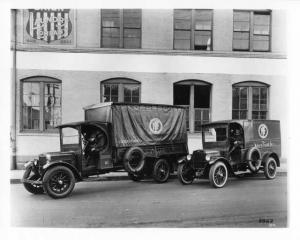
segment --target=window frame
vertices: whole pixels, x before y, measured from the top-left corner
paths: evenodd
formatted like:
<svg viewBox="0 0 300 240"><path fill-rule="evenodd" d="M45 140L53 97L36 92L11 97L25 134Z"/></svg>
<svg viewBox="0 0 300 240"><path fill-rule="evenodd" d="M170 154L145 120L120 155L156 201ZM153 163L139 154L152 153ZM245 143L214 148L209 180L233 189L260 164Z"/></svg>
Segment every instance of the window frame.
<svg viewBox="0 0 300 240"><path fill-rule="evenodd" d="M100 102L105 102L104 99L105 94L104 93L104 85L117 85L118 87L118 101L116 102L127 103L129 102L124 102L125 97L124 90L124 85L138 85L139 89L139 96L138 103L141 103L141 82L138 81L133 79L127 78L117 77L119 78L112 78L100 81Z"/></svg>
<svg viewBox="0 0 300 240"><path fill-rule="evenodd" d="M239 82L232 85L232 114L231 116L233 120L233 111L240 111L245 109L234 109L233 106L233 90L236 88L247 88L247 117L246 119L251 119L255 120L257 119L253 119L253 93L253 88L257 88L261 89L262 88L266 88L267 92L266 95L267 93L266 102L267 100L266 106L266 110L258 110L258 112L262 112L262 111L266 112L266 120L270 119L269 118L269 114L270 108L269 110L270 102L270 85L262 82L254 81L247 81L243 82ZM240 119L244 119L246 118L238 118Z"/></svg>
<svg viewBox="0 0 300 240"><path fill-rule="evenodd" d="M61 90L60 95L61 99L60 112L60 117L62 120L62 81L58 79L52 77L44 76L34 76L32 77L28 77L20 80L20 132L27 133L59 133L59 130L56 128L51 129L47 129L46 130L44 121L45 117L44 113L45 107L45 84L50 83L55 84L59 84ZM39 85L39 96L40 100L39 105L40 110L39 117L39 129L28 129L24 128L23 123L24 116L23 115L23 103L24 83L38 83Z"/></svg>
<svg viewBox="0 0 300 240"><path fill-rule="evenodd" d="M213 9L173 9L173 50L190 51L188 50L199 51L209 51L207 52L213 51L213 42L214 23L214 11ZM177 10L187 10L191 11L190 14L191 20L190 25L191 23L191 28L189 29L190 33L190 45L189 49L176 49L175 46L175 31L180 29L175 29L175 11ZM200 10L207 11L211 11L211 30L196 30L195 27L196 18L195 18L197 10L202 11ZM210 31L211 33L211 40L210 49L208 50L195 49L195 32L197 31L201 32L202 31ZM184 31L183 30L183 29L180 30Z"/></svg>
<svg viewBox="0 0 300 240"><path fill-rule="evenodd" d="M107 10L109 9L101 9L100 12L100 27L101 37L100 41L101 41L100 47L103 48L108 48L117 49L121 48L122 49L141 49L142 47L142 9L110 9L113 10L118 10L119 12L119 24L120 26L118 27L119 31L119 45L118 47L114 47L110 46L110 47L103 46L103 28L114 28L112 27L104 27L102 26L103 18L103 11ZM129 28L124 26L124 10L139 10L140 16L140 28L132 28L134 27ZM138 29L140 30L139 45L141 45L137 48L126 48L124 47L125 37L125 29Z"/></svg>
<svg viewBox="0 0 300 240"><path fill-rule="evenodd" d="M190 87L189 100L189 105L179 105L187 107L187 117L189 126L188 131L190 133L197 133L201 132L201 128L200 130L196 130L196 121L203 121L203 110L207 110L208 109L208 122L212 121L211 120L212 106L212 92L213 84L210 83L202 80L192 79L187 79L189 80L184 80L173 83L173 104L175 105L174 87L180 85L187 85ZM199 85L211 87L210 88L209 104L209 108L202 108L195 107L195 86ZM196 120L196 110L200 110L201 112L201 118L200 120Z"/></svg>
<svg viewBox="0 0 300 240"><path fill-rule="evenodd" d="M233 10L232 19L232 51L237 52L271 52L272 50L272 10L268 9L261 10L253 9L235 9ZM254 17L255 13L269 13L270 18L269 27L269 34L266 36L269 36L269 46L268 50L255 50L253 47L254 35ZM247 50L235 49L234 46L234 33L237 32L242 32L240 31L235 31L234 28L234 22L235 24L234 17L234 12L247 12L250 14L249 27L249 49Z"/></svg>

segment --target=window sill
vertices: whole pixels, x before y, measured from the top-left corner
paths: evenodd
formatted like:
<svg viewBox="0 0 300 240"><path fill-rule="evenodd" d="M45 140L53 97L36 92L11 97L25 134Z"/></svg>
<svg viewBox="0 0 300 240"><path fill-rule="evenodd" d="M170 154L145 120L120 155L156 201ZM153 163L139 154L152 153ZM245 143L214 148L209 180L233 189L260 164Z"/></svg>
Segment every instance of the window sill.
<svg viewBox="0 0 300 240"><path fill-rule="evenodd" d="M24 131L20 131L18 134L18 136L40 136L53 137L57 137L59 136L59 132L34 132Z"/></svg>
<svg viewBox="0 0 300 240"><path fill-rule="evenodd" d="M162 49L138 49L104 48L82 48L84 47L70 48L48 47L36 46L18 46L16 50L18 51L39 52L51 52L74 53L80 53L103 54L132 54L167 55L199 56L212 57L223 57L246 58L256 58L279 59L286 59L287 57L285 53L277 52L262 52L228 51L213 51L191 50L184 50Z"/></svg>

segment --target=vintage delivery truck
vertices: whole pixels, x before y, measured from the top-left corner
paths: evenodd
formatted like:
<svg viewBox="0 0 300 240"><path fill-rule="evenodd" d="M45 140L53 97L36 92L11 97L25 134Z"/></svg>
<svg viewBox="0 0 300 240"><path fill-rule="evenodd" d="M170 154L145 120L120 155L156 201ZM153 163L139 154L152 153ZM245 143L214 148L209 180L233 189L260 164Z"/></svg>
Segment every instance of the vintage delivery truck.
<svg viewBox="0 0 300 240"><path fill-rule="evenodd" d="M187 141L185 108L178 106L150 104L102 103L84 107L85 121L65 124L58 126L60 137L60 152L52 152L41 154L38 158L27 163L25 172L22 180L25 188L30 192L35 194L45 192L53 198L63 198L72 192L75 182L82 181L90 176L125 169L132 180L141 180L145 175L152 176L159 184L167 181L169 174L177 168L177 162L188 154Z"/></svg>
<svg viewBox="0 0 300 240"><path fill-rule="evenodd" d="M218 188L225 186L229 176L241 176L248 170L255 174L262 169L267 179L274 179L276 176L276 170L280 165L281 149L280 122L275 120L229 120L214 122L202 125L202 143L203 149L195 150L192 155L188 155L186 159L180 161L177 172L179 180L184 184L191 184L195 178L208 178L212 186Z"/></svg>

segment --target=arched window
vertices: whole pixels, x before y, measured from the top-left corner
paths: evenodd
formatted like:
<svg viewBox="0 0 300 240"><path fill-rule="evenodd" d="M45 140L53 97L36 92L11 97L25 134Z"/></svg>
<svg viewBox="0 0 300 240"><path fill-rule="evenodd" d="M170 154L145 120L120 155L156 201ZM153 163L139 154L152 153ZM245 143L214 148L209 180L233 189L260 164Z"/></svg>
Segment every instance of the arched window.
<svg viewBox="0 0 300 240"><path fill-rule="evenodd" d="M187 107L187 129L192 133L195 131L201 131L201 124L206 123L210 121L211 95L211 84L203 81L197 80L186 80L174 83L173 90L173 101L174 105L179 105Z"/></svg>
<svg viewBox="0 0 300 240"><path fill-rule="evenodd" d="M31 77L21 80L21 130L26 131L57 131L54 126L61 124L61 81L57 79L49 77L41 76L37 76L35 77Z"/></svg>
<svg viewBox="0 0 300 240"><path fill-rule="evenodd" d="M269 89L269 85L260 82L252 81L245 82L241 82L233 85L232 100L232 119L268 119L268 103Z"/></svg>
<svg viewBox="0 0 300 240"><path fill-rule="evenodd" d="M140 82L131 79L123 78L115 78L111 79L105 80L101 82L101 91L100 89L101 95L101 102L116 102L135 103L139 103L140 101Z"/></svg>

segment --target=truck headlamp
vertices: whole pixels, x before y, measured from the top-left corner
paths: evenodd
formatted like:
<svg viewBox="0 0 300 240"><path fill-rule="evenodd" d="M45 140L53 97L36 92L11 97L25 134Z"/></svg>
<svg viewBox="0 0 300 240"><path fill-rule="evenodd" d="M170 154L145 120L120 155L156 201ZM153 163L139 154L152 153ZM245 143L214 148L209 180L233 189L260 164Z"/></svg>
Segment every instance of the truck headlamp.
<svg viewBox="0 0 300 240"><path fill-rule="evenodd" d="M192 157L190 154L188 155L187 156L187 161L190 161Z"/></svg>
<svg viewBox="0 0 300 240"><path fill-rule="evenodd" d="M205 157L206 161L210 161L211 157L210 155L206 155Z"/></svg>
<svg viewBox="0 0 300 240"><path fill-rule="evenodd" d="M46 156L46 160L49 161L51 160L51 155L49 154L44 155Z"/></svg>

